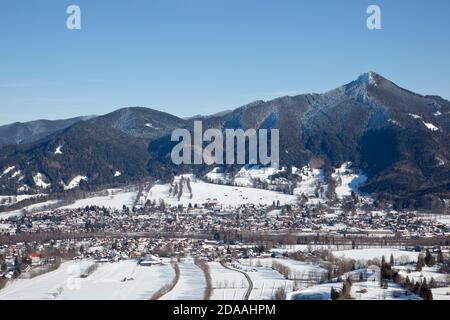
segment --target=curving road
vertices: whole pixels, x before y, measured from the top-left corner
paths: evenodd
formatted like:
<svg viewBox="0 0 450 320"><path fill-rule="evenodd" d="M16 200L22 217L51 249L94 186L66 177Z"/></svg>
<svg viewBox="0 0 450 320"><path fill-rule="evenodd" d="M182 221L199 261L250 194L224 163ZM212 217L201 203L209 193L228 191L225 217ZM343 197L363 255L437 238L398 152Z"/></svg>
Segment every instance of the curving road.
<svg viewBox="0 0 450 320"><path fill-rule="evenodd" d="M232 268L230 268L224 261L220 261L221 265L225 268L233 271L238 272L244 275L247 280L249 285L247 291L244 296L244 300L249 300L251 292L252 292L253 288L253 283L250 277L246 272Z"/></svg>

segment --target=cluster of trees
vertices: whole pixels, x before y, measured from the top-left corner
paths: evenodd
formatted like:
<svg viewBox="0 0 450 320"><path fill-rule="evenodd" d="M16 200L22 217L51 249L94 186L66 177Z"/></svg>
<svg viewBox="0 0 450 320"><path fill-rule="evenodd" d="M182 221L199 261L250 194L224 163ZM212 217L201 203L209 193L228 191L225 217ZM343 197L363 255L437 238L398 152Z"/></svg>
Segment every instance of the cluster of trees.
<svg viewBox="0 0 450 320"><path fill-rule="evenodd" d="M144 211L147 212L157 212L155 211L165 212L167 207L167 206L164 200L163 199L159 199L159 201L153 200L148 199L145 204L144 207Z"/></svg>
<svg viewBox="0 0 450 320"><path fill-rule="evenodd" d="M424 266L432 267L436 265L436 263L444 264L445 260L443 254L441 250L439 250L436 257L435 258L428 248L427 250L426 248L425 256L421 254L418 257L416 268L417 271L421 271Z"/></svg>
<svg viewBox="0 0 450 320"><path fill-rule="evenodd" d="M276 270L278 272L282 275L287 279L289 279L291 274L291 268L276 261L273 261L272 265L272 269Z"/></svg>
<svg viewBox="0 0 450 320"><path fill-rule="evenodd" d="M388 287L388 281L392 281L395 283L399 284L406 289L414 293L418 296L425 300L432 300L433 297L431 289L433 286L434 280L432 279L429 286L426 281L426 277L422 282L412 282L407 275L406 279L400 276L398 272L392 268L394 264L394 258L392 254L391 255L389 264L386 262L384 256L383 256L380 268L380 287L387 289ZM435 264L434 259L428 249L425 258L423 255L419 255L418 259L417 268L421 270L422 266L426 264L431 266Z"/></svg>
<svg viewBox="0 0 450 320"><path fill-rule="evenodd" d="M206 286L204 294L204 300L210 300L211 297L213 292L212 282L212 278L209 266L204 260L197 258L193 262L203 271L205 278L206 282Z"/></svg>
<svg viewBox="0 0 450 320"><path fill-rule="evenodd" d="M433 300L432 290L431 289L433 285L434 280L432 279L428 285L427 281L425 277L422 282L416 281L415 283L411 281L410 280L408 276L407 276L403 284L403 287L408 290L414 293L418 296L425 300Z"/></svg>
<svg viewBox="0 0 450 320"><path fill-rule="evenodd" d="M388 281L392 281L396 283L400 283L401 282L401 278L398 272L392 268L394 264L394 258L392 254L391 254L389 263L385 261L385 257L383 256L381 261L380 270L380 287L386 289L388 288Z"/></svg>
<svg viewBox="0 0 450 320"><path fill-rule="evenodd" d="M409 193L407 196L397 196L391 192L381 192L373 194L374 200L374 207L381 210L391 205L392 205L394 209L399 211L406 210L412 210L423 209L428 210L439 213L446 213L449 209L445 202L438 195L432 194L418 194L414 192Z"/></svg>
<svg viewBox="0 0 450 320"><path fill-rule="evenodd" d="M348 278L347 278L342 285L342 289L340 291L335 289L333 286L331 289L330 296L331 300L340 300L351 299L351 293L352 283L350 279Z"/></svg>
<svg viewBox="0 0 450 320"><path fill-rule="evenodd" d="M22 265L29 264L32 262L28 259L27 255L19 256L21 255L17 255L14 257L14 261L13 263L14 267L13 278L17 278L21 275L21 271L20 266ZM0 256L0 271L3 273L9 270L5 259L3 256ZM2 278L1 276L0 279Z"/></svg>
<svg viewBox="0 0 450 320"><path fill-rule="evenodd" d="M444 257L441 251L439 251L437 258L437 262L441 264L440 267L440 272L449 274L450 272L450 257L444 258Z"/></svg>
<svg viewBox="0 0 450 320"><path fill-rule="evenodd" d="M46 201L55 199L55 196L41 195L40 196L36 196L24 199L21 201L17 201L17 199L18 198L9 196L8 198L3 198L0 202L0 210L10 211L17 210L21 209L21 208ZM65 200L65 198L61 197L60 200Z"/></svg>
<svg viewBox="0 0 450 320"><path fill-rule="evenodd" d="M281 287L277 289L274 294L274 300L285 300L286 298L286 292L285 288Z"/></svg>
<svg viewBox="0 0 450 320"><path fill-rule="evenodd" d="M169 245L164 245L166 246L158 246L153 249L153 254L154 254L160 257L170 257L172 256L174 251L173 247Z"/></svg>
<svg viewBox="0 0 450 320"><path fill-rule="evenodd" d="M2 205L15 203L17 202L17 198L15 197L9 196L7 197L1 198L0 201L0 206Z"/></svg>
<svg viewBox="0 0 450 320"><path fill-rule="evenodd" d="M1 259L0 258L1 263L0 261L0 271L4 272L7 271L7 265L6 261L5 261Z"/></svg>
<svg viewBox="0 0 450 320"><path fill-rule="evenodd" d="M176 196L179 202L180 201L182 194L183 196L183 189L185 184L187 188L190 195L190 199L194 198L193 197L193 195L192 188L190 178L187 178L181 177L178 183L173 180L171 183L171 186L169 190L169 194L175 197Z"/></svg>
<svg viewBox="0 0 450 320"><path fill-rule="evenodd" d="M254 178L250 177L250 181L253 188L256 188L266 190L272 190L292 195L294 194L294 190L297 186L298 176L291 173L282 172L269 176L268 179ZM229 171L224 170L224 175L225 179L215 179L208 177L204 178L204 181L211 183L222 185L233 186L239 186L235 181L235 177L237 170L232 171L228 172ZM293 169L290 166L289 169Z"/></svg>

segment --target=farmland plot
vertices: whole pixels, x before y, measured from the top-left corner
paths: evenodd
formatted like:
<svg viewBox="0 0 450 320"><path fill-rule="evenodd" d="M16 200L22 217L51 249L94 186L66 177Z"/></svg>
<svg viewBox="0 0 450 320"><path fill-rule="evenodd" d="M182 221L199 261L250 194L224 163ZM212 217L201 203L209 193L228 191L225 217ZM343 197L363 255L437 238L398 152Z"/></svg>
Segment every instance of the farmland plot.
<svg viewBox="0 0 450 320"><path fill-rule="evenodd" d="M213 291L212 300L243 300L246 292L248 288L248 282L243 274L239 272L228 269L224 267L218 262L210 262L208 263L210 270L212 279Z"/></svg>
<svg viewBox="0 0 450 320"><path fill-rule="evenodd" d="M180 278L179 280L173 289L163 296L160 300L203 300L206 286L206 280L203 271L199 267L195 265L192 259L189 259L184 262L178 263L180 270Z"/></svg>
<svg viewBox="0 0 450 320"><path fill-rule="evenodd" d="M96 270L86 278L79 277L93 263L92 259L87 261L72 261L62 264L58 270L31 279L15 280L4 289L0 291L0 299L13 300L27 299L40 300L53 299L70 300L149 300L152 294L171 281L174 276L174 272L170 265L146 267L137 265L136 261L122 261L115 263L100 264Z"/></svg>

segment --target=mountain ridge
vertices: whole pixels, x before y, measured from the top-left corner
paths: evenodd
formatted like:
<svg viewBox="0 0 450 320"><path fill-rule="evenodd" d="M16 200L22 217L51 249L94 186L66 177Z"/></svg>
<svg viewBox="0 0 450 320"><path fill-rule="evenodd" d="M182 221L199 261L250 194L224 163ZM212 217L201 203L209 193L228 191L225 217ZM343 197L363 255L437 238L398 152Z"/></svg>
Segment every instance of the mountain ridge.
<svg viewBox="0 0 450 320"><path fill-rule="evenodd" d="M321 94L305 94L281 97L266 101L258 100L222 114L197 118L182 119L164 112L142 107L123 108L107 114L74 124L63 130L51 134L36 142L17 146L9 146L0 151L0 175L5 168L16 164L25 176L20 183L8 181L8 175L0 178L0 192L7 190L16 190L25 183L35 190L34 176L39 172L46 176L57 190L61 180L67 185L75 176L89 176L89 181L82 187L106 185L116 181L125 183L139 180L147 176L161 178L190 169L171 165L170 151L173 144L170 140L170 132L177 127L192 130L193 120L203 120L203 129L214 128L222 129L280 129L280 159L282 165L301 167L312 162L325 168L338 167L349 160L368 174L369 179L362 187L364 191L381 195L387 198L399 196L410 199L416 194L433 195L441 199L449 198L450 168L450 102L440 97L419 95L401 87L374 72L368 72L349 83ZM112 174L117 171L123 173L118 178ZM62 154L54 154L60 145ZM67 169L64 173L58 172L58 167ZM207 167L194 168L201 172Z"/></svg>
<svg viewBox="0 0 450 320"><path fill-rule="evenodd" d="M80 121L90 120L96 116L79 116L73 118L52 120L40 119L27 122L16 122L0 126L0 148L9 145L33 142L53 133L57 131L62 130Z"/></svg>

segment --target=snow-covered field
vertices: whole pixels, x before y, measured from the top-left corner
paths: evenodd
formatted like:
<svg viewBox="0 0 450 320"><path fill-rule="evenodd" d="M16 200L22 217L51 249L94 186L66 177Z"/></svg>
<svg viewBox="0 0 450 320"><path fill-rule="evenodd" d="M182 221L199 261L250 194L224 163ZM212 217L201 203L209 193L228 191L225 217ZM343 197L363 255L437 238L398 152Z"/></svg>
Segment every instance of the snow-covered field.
<svg viewBox="0 0 450 320"><path fill-rule="evenodd" d="M218 262L209 262L208 264L210 269L212 280L213 292L211 300L243 300L248 287L248 282L243 274L239 272L228 269L224 267Z"/></svg>
<svg viewBox="0 0 450 320"><path fill-rule="evenodd" d="M46 196L46 194L32 194L30 195L18 195L4 196L0 196L0 201L5 201L6 206L7 205L11 204L9 203L9 199L13 200L10 202L15 203L20 202L27 199L34 198L42 196Z"/></svg>
<svg viewBox="0 0 450 320"><path fill-rule="evenodd" d="M181 204L188 207L188 203L201 205L210 201L217 200L223 207L234 207L246 204L255 204L270 205L279 200L281 205L295 202L296 198L295 196L283 194L278 192L252 188L228 186L206 183L202 181L196 180L192 176L190 184L192 188L192 197L185 187L179 202L177 196L170 195L171 184L157 184L150 190L147 196L147 200L158 201L161 199L168 204L174 206Z"/></svg>
<svg viewBox="0 0 450 320"><path fill-rule="evenodd" d="M287 259L281 258L277 259L271 258L253 258L249 259L243 259L239 261L244 265L251 266L260 266L268 268L272 268L273 264L277 263L287 267L290 269L289 279L293 280L310 281L314 280L318 282L322 276L326 275L327 271L319 266L304 262L298 261L291 259Z"/></svg>
<svg viewBox="0 0 450 320"><path fill-rule="evenodd" d="M71 209L95 205L97 206L115 209L122 209L123 205L130 207L132 206L135 200L137 195L137 191L123 191L116 189L109 189L108 192L109 195L105 196L100 196L78 200L74 203L70 205L61 208L66 208Z"/></svg>
<svg viewBox="0 0 450 320"><path fill-rule="evenodd" d="M258 180L268 182L270 182L270 177L274 175L283 171L275 168L268 167L268 168L257 166L245 166L238 172L234 179L234 183L239 186L244 186L253 187L253 180Z"/></svg>
<svg viewBox="0 0 450 320"><path fill-rule="evenodd" d="M313 168L309 165L300 168L292 167L292 174L297 175L301 178L294 190L294 195L304 195L308 197L308 202L313 203L326 202L326 194L328 187L324 182L324 175L323 170ZM258 166L245 166L233 177L229 174L224 174L221 168L215 168L205 176L213 183L231 183L238 186L252 187L255 180L264 181L270 183L270 177L278 173L285 172L286 168L279 169L269 168L262 168ZM332 176L336 183L336 187L335 191L338 198L341 199L346 196L350 196L352 191L357 191L359 186L367 180L367 176L361 173L354 172L351 168L352 162L346 162L339 168L337 168Z"/></svg>
<svg viewBox="0 0 450 320"><path fill-rule="evenodd" d="M434 300L450 300L450 287L441 287L443 288L438 288L432 289L433 299Z"/></svg>
<svg viewBox="0 0 450 320"><path fill-rule="evenodd" d="M404 277L408 276L412 282L420 281L426 279L429 283L432 278L436 281L441 282L447 282L447 280L450 280L450 276L446 274L439 273L438 267L423 267L421 271L416 271L415 265L413 266L395 266L394 268L399 271L400 275Z"/></svg>
<svg viewBox="0 0 450 320"><path fill-rule="evenodd" d="M309 245L305 244L297 244L295 245L282 245L278 247L271 250L273 252L286 252L290 253L299 251L306 252L310 250L312 251L317 250L324 250L337 251L347 249L351 249L351 245L320 245L322 244L317 245L313 244Z"/></svg>
<svg viewBox="0 0 450 320"><path fill-rule="evenodd" d="M206 286L206 280L203 271L198 267L194 263L192 259L188 259L184 262L178 263L180 270L180 278L175 287L169 292L159 299L161 300L203 300Z"/></svg>
<svg viewBox="0 0 450 320"><path fill-rule="evenodd" d="M351 290L352 298L356 300L418 300L419 298L413 294L405 295L405 290L396 284L390 283L388 289L382 289L377 281L366 281L362 282L354 283ZM289 293L287 299L290 300L330 300L330 294L332 286L336 289L342 287L342 283L326 283L307 288L299 291ZM362 289L367 289L367 293L363 293Z"/></svg>
<svg viewBox="0 0 450 320"><path fill-rule="evenodd" d="M285 279L281 274L269 267L260 266L248 267L243 264L239 264L236 262L231 265L233 267L239 267L248 274L253 283L253 289L250 295L250 300L269 300L273 299L277 289L282 288L287 292L293 291L294 285L294 281ZM245 261L241 261L242 263Z"/></svg>
<svg viewBox="0 0 450 320"><path fill-rule="evenodd" d="M337 251L333 252L334 256L339 257L357 260L370 260L376 258L380 259L384 256L387 262L389 260L391 253L397 262L401 261L402 263L411 262L416 262L419 254L418 252L406 251L397 249L389 248L375 248L373 249L360 249Z"/></svg>
<svg viewBox="0 0 450 320"><path fill-rule="evenodd" d="M23 211L24 210L28 212L32 212L33 213L38 212L41 210L45 210L46 207L51 206L58 204L59 200L51 200L49 201L48 201L31 205L18 210L11 211L7 212L0 212L0 219L7 219L10 217L21 215Z"/></svg>
<svg viewBox="0 0 450 320"><path fill-rule="evenodd" d="M353 272L351 273L362 272L368 275L367 281L359 282L354 282L352 286L351 293L352 298L358 300L416 300L419 298L413 294L405 295L405 291L399 284L389 283L387 290L380 288L379 281L379 269L372 269L368 268ZM338 290L342 288L343 282L336 282L334 283L329 283L316 285L298 291L287 293L287 300L330 300L331 287L333 287Z"/></svg>
<svg viewBox="0 0 450 320"><path fill-rule="evenodd" d="M75 209L93 205L120 210L124 205L130 207L133 205L137 195L137 191L133 191L117 189L109 189L105 191L108 195L97 196L89 198L77 200L72 204L60 208L65 209ZM44 211L47 206L55 206L60 201L54 200L48 201L31 205L18 210L7 212L0 212L0 219L6 219L10 217L20 215L23 210L34 213ZM20 201L29 198L40 196L41 195L21 195L15 196L19 202Z"/></svg>
<svg viewBox="0 0 450 320"><path fill-rule="evenodd" d="M52 299L58 288L67 286L71 286L71 281L77 278L79 274L83 272L88 266L92 264L92 261L69 261L61 265L59 269L36 277L31 279L19 279L8 282L5 288L0 291L0 299L3 300Z"/></svg>
<svg viewBox="0 0 450 320"><path fill-rule="evenodd" d="M98 264L98 269L86 278L79 278L80 274L95 262L91 260L86 261L72 261L63 263L58 270L29 279L21 279L13 281L0 291L0 300L22 300L26 299L41 300L53 299L72 300L148 300L154 293L173 279L174 273L170 265L146 267L137 265L136 261L122 261L115 263Z"/></svg>
<svg viewBox="0 0 450 320"><path fill-rule="evenodd" d="M396 284L390 283L388 289L384 289L380 288L378 281L368 281L360 283L354 283L352 287L352 296L357 300L390 300L395 299L395 293L396 291L400 295L396 299L403 300L416 300L418 299L414 294L404 295L405 291L400 285ZM368 290L367 294L362 293L363 288Z"/></svg>
<svg viewBox="0 0 450 320"><path fill-rule="evenodd" d="M210 182L215 183L231 183L236 186L248 187L252 187L254 185L253 181L255 180L264 181L270 183L270 177L278 173L282 172L286 170L286 168L278 169L270 167L262 167L258 165L245 165L233 178L230 173L226 174L222 173L222 168L218 167L214 168L211 172L207 173L205 176Z"/></svg>

